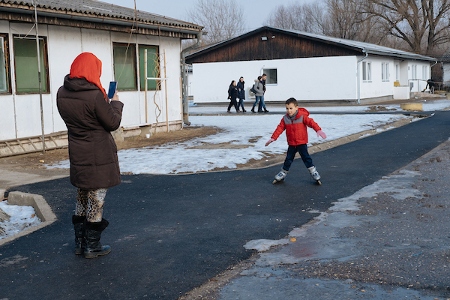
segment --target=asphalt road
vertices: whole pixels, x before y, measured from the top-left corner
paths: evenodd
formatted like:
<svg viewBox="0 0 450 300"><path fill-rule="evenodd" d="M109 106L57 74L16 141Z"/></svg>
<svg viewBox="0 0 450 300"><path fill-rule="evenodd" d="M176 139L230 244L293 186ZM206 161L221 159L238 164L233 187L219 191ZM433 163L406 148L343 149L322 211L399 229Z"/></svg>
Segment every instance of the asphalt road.
<svg viewBox="0 0 450 300"><path fill-rule="evenodd" d="M286 236L292 228L301 226L317 215L307 211L325 211L335 200L348 196L411 162L450 138L450 112L438 112L433 116L417 122L325 151L314 154L313 159L322 177L323 186L316 185L310 178L308 172L300 160L295 161L284 183L272 185L272 179L281 166L252 170L185 175L147 175L123 176L123 184L108 191L104 217L110 221L101 241L112 246L112 253L99 259L88 260L73 254L73 235L71 217L74 207L75 190L66 178L18 187L13 190L43 195L59 219L52 225L0 247L0 298L15 299L175 299L221 272L253 254L242 246L251 239L279 239Z"/></svg>

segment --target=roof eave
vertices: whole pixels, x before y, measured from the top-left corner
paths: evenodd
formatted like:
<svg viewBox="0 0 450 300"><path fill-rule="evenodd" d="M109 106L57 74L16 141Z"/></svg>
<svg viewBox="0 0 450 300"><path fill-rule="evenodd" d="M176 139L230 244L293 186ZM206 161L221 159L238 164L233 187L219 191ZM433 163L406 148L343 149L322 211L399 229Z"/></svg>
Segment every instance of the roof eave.
<svg viewBox="0 0 450 300"><path fill-rule="evenodd" d="M106 14L102 15L96 14L85 14L68 10L59 10L38 8L37 12L38 18L42 17L47 18L52 18L56 19L89 22L100 24L107 24L126 27L141 28L170 32L176 32L194 36L198 36L204 27L187 22L185 26L174 23L156 22L146 22L141 19L112 17ZM13 14L30 16L34 18L34 8L27 6L0 6L0 12L12 13Z"/></svg>

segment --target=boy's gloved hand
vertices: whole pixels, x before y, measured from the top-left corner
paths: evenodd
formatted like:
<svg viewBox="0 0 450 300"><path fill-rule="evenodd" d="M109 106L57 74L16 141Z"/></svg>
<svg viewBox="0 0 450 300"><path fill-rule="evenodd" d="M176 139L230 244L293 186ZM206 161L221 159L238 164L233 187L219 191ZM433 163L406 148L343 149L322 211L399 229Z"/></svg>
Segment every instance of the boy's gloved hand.
<svg viewBox="0 0 450 300"><path fill-rule="evenodd" d="M320 131L317 131L317 136L320 136L321 138L326 139L326 135L322 130L318 130Z"/></svg>
<svg viewBox="0 0 450 300"><path fill-rule="evenodd" d="M274 141L275 141L275 140L271 138L270 140L265 143L265 146L267 146Z"/></svg>

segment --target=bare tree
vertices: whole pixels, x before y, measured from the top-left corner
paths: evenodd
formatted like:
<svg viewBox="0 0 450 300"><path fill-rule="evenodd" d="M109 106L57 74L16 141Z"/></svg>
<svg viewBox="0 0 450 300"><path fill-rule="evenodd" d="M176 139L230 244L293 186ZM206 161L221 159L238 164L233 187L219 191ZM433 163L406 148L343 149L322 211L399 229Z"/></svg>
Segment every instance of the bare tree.
<svg viewBox="0 0 450 300"><path fill-rule="evenodd" d="M364 13L364 3L368 0L326 0L326 17L323 26L325 35L341 38L373 43L377 44L381 44L386 41L386 34L381 30L381 26L378 18L370 14Z"/></svg>
<svg viewBox="0 0 450 300"><path fill-rule="evenodd" d="M324 34L324 26L326 17L321 2L316 2L311 4L298 4L296 3L284 6L285 5L279 5L269 17L266 23L270 26L278 28L293 30L304 31L306 32Z"/></svg>
<svg viewBox="0 0 450 300"><path fill-rule="evenodd" d="M337 37L349 39L358 39L362 28L365 20L365 16L360 13L361 9L361 0L327 0L327 13L328 17L326 23L326 30L325 34Z"/></svg>
<svg viewBox="0 0 450 300"><path fill-rule="evenodd" d="M204 26L204 32L207 34L203 36L203 44L208 44L215 43L235 37L243 33L246 27L243 11L242 10L235 0L197 0L196 4L188 12L188 18L194 23Z"/></svg>
<svg viewBox="0 0 450 300"><path fill-rule="evenodd" d="M280 28L298 30L313 33L322 34L335 37L371 42L378 41L386 36L378 30L373 30L379 26L375 17L362 13L362 5L365 0L326 0L313 3L301 4L293 4L286 6L281 5L273 12L268 21L269 25Z"/></svg>
<svg viewBox="0 0 450 300"><path fill-rule="evenodd" d="M439 56L446 51L450 43L450 0L324 0L313 4L293 4L286 6L279 6L270 17L268 22L270 26L304 31L377 44L405 50L425 55Z"/></svg>
<svg viewBox="0 0 450 300"><path fill-rule="evenodd" d="M450 41L449 28L450 0L366 0L364 7L364 12L383 21L385 32L395 38L401 40L408 45L409 50L418 53L428 55L435 54L436 50L442 45Z"/></svg>

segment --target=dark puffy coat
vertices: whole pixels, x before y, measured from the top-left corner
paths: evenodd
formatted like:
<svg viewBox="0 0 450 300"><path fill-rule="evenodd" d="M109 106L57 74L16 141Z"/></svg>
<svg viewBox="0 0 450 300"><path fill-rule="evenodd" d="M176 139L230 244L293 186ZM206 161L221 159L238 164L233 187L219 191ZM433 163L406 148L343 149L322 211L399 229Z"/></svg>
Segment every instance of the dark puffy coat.
<svg viewBox="0 0 450 300"><path fill-rule="evenodd" d="M82 78L70 78L66 76L64 80L64 84L57 92L57 108L68 129L68 135L70 166L70 182L76 187L84 189L95 189L112 187L120 183L120 172L117 154L117 148L114 140L110 132L119 128L122 115L123 103L119 101L106 102L103 94L97 86Z"/></svg>
<svg viewBox="0 0 450 300"><path fill-rule="evenodd" d="M228 91L228 99L236 99L238 95L238 90L236 86L232 85L230 85Z"/></svg>
<svg viewBox="0 0 450 300"><path fill-rule="evenodd" d="M245 82L239 81L238 80L237 86L238 92L238 96L237 96L239 99L243 99L244 101L245 97Z"/></svg>

